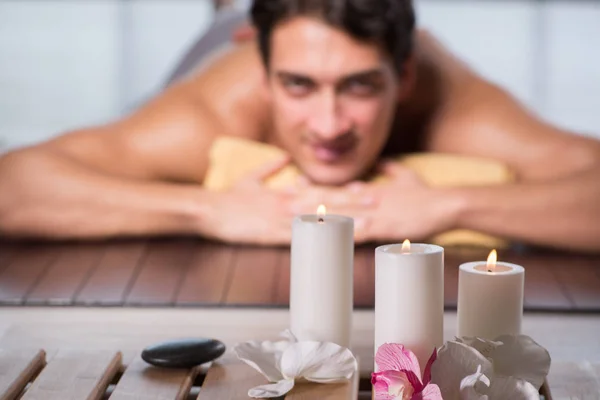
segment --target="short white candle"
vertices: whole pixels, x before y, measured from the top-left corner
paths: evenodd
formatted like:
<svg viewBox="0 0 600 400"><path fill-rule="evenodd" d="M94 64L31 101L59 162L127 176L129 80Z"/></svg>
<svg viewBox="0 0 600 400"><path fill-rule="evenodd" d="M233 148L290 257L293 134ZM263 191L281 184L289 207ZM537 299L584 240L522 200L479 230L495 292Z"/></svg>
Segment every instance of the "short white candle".
<svg viewBox="0 0 600 400"><path fill-rule="evenodd" d="M461 337L465 336L482 338L492 340L503 334L520 334L523 312L524 268L518 265L504 262L495 262L495 251L490 254L489 262L471 262L460 265L459 272L458 303L457 307L458 327L457 335Z"/></svg>
<svg viewBox="0 0 600 400"><path fill-rule="evenodd" d="M353 306L354 223L352 218L336 215L303 215L294 219L291 252L290 297L290 329L301 340L312 340L333 342L345 347L350 347Z"/></svg>
<svg viewBox="0 0 600 400"><path fill-rule="evenodd" d="M415 353L423 370L434 349L441 346L443 341L444 293L444 278L443 247L426 244L410 244L410 251L402 251L402 244L379 246L375 252L376 273L375 304L375 352L383 343L399 343Z"/></svg>

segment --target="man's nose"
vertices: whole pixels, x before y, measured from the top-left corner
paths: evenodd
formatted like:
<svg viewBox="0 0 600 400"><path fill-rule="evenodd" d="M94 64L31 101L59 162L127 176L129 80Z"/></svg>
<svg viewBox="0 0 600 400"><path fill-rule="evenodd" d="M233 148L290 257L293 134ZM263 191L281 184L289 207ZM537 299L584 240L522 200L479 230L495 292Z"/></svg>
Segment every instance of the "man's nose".
<svg viewBox="0 0 600 400"><path fill-rule="evenodd" d="M323 140L333 140L349 131L351 125L348 119L344 117L340 111L338 101L334 91L321 93L317 101L314 105L314 109L309 120L309 128L311 132Z"/></svg>

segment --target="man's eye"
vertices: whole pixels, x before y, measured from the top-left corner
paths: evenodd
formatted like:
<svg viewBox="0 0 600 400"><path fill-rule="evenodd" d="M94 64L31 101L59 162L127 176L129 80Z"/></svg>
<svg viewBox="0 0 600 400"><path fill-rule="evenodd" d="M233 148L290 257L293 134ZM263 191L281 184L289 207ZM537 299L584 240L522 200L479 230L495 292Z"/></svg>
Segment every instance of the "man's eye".
<svg viewBox="0 0 600 400"><path fill-rule="evenodd" d="M368 96L376 94L379 90L380 86L370 82L358 80L348 82L345 86L345 91L351 94L361 96Z"/></svg>
<svg viewBox="0 0 600 400"><path fill-rule="evenodd" d="M287 90L296 95L308 93L313 87L313 83L305 79L299 78L286 78L283 83Z"/></svg>

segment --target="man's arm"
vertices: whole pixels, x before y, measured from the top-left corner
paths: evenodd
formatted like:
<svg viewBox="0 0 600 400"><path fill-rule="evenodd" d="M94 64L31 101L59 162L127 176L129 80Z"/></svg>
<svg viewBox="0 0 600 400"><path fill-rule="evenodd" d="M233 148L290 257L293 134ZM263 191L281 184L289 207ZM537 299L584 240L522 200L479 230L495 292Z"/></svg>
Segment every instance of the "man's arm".
<svg viewBox="0 0 600 400"><path fill-rule="evenodd" d="M207 192L201 186L208 167L210 146L217 135L241 136L247 139L259 140L264 136L270 110L257 94L262 84L263 70L255 45L237 47L205 65L194 77L171 88L128 118L114 124L70 133L43 144L11 153L0 158L0 235L37 236L56 238L93 238L128 235L181 234L190 233L228 242L269 245L290 243L289 222L299 201L309 201L310 197L268 189L262 182L290 162L286 157L251 172L235 186L224 191Z"/></svg>
<svg viewBox="0 0 600 400"><path fill-rule="evenodd" d="M452 197L458 197L460 204L456 220L457 227L472 229L519 240L529 243L581 251L600 251L600 166L564 178L541 182L523 182L508 186L481 188L466 188L454 190L448 194Z"/></svg>
<svg viewBox="0 0 600 400"><path fill-rule="evenodd" d="M431 150L478 156L499 160L509 165L517 174L517 183L506 186L452 189L442 194L456 205L455 227L477 230L535 244L587 251L600 251L600 142L564 131L545 123L529 113L515 100L504 91L482 81L474 83L461 106L463 110L449 114L445 125L431 140Z"/></svg>
<svg viewBox="0 0 600 400"><path fill-rule="evenodd" d="M205 194L199 185L206 170L208 149L214 135L222 129L217 121L199 101L191 96L184 85L170 90L128 118L110 125L73 132L43 144L10 153L0 158L0 231L4 234L61 237L100 237L117 235L140 234L183 233L194 231L197 217L202 214Z"/></svg>

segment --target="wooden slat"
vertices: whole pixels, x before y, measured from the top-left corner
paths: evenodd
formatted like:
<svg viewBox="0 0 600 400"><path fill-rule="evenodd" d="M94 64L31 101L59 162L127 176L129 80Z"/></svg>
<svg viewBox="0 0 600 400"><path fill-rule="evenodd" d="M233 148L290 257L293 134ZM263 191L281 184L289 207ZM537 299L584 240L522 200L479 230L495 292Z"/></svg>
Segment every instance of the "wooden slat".
<svg viewBox="0 0 600 400"><path fill-rule="evenodd" d="M105 245L102 243L74 243L68 245L68 251L63 251L57 259L56 258L43 276L26 298L26 303L32 305L48 304L53 305L67 305L72 304L77 290L82 287L85 281L104 253Z"/></svg>
<svg viewBox="0 0 600 400"><path fill-rule="evenodd" d="M0 304L21 304L24 300L27 294L36 283L53 260L57 258L63 248L57 245L30 244L23 247L17 255L8 266L0 274Z"/></svg>
<svg viewBox="0 0 600 400"><path fill-rule="evenodd" d="M194 250L191 261L182 286L177 295L176 304L181 305L206 304L220 304L224 297L229 273L232 266L234 251L232 246L210 242L201 242Z"/></svg>
<svg viewBox="0 0 600 400"><path fill-rule="evenodd" d="M592 266L590 259L582 256L576 257L556 257L548 260L549 266L551 267L566 291L569 298L573 301L576 310L585 311L600 311L600 278L596 272L596 267Z"/></svg>
<svg viewBox="0 0 600 400"><path fill-rule="evenodd" d="M456 309L458 296L458 286L459 266L463 263L471 261L476 261L486 257L486 256L479 251L455 248L445 249L444 256L444 305L446 309Z"/></svg>
<svg viewBox="0 0 600 400"><path fill-rule="evenodd" d="M233 355L227 355L212 364L203 383L197 400L219 400L223 399L232 400L248 400L248 390L259 385L267 384L268 382L262 375L252 368L236 359Z"/></svg>
<svg viewBox="0 0 600 400"><path fill-rule="evenodd" d="M354 308L364 308L373 307L375 294L374 281L374 248L371 246L363 246L355 248L354 263L354 285L353 289L354 301Z"/></svg>
<svg viewBox="0 0 600 400"><path fill-rule="evenodd" d="M225 299L225 304L236 305L268 305L273 304L275 295L277 271L280 266L281 254L281 250L272 248L254 247L248 247L244 246L236 248L231 281Z"/></svg>
<svg viewBox="0 0 600 400"><path fill-rule="evenodd" d="M226 304L280 306L287 306L289 301L289 248L267 248L235 247L186 239L152 240L147 252L143 241L119 242L108 244L104 256L100 257L100 245L70 243L57 244L0 242L0 304L26 304L131 305L217 305ZM521 264L526 268L525 291L525 310L567 310L600 311L600 292L596 289L600 284L600 258L574 254L541 252L537 250L518 253L511 251L500 252L500 260ZM445 304L447 308L455 308L458 286L458 265L463 262L486 259L488 251L447 248L445 264ZM355 258L355 307L372 307L374 266L363 268L365 262L374 262L373 254L369 255L369 246L357 246Z"/></svg>
<svg viewBox="0 0 600 400"><path fill-rule="evenodd" d="M524 303L525 310L569 310L573 308L572 302L566 295L561 283L554 272L552 266L547 257L531 254L533 255L513 255L508 257L505 261L521 265L525 268Z"/></svg>
<svg viewBox="0 0 600 400"><path fill-rule="evenodd" d="M296 384L292 391L284 398L287 400L312 400L316 399L323 400L355 400L358 395L358 374L355 374L351 380L347 382L335 384L326 384L304 383Z"/></svg>
<svg viewBox="0 0 600 400"><path fill-rule="evenodd" d="M541 387L540 388L539 392L541 396L544 396L544 400L554 400L552 396L551 395L550 388L549 388L547 380L544 380L544 381Z"/></svg>
<svg viewBox="0 0 600 400"><path fill-rule="evenodd" d="M121 354L108 352L100 353L87 353L71 351L64 351L57 354L42 371L25 393L21 400L49 400L82 399L93 400L102 398L108 385L121 367Z"/></svg>
<svg viewBox="0 0 600 400"><path fill-rule="evenodd" d="M600 376L598 373L598 368L599 364L593 364L589 362L572 363L562 362L552 364L547 380L549 385L552 398L556 400L561 399L600 399Z"/></svg>
<svg viewBox="0 0 600 400"><path fill-rule="evenodd" d="M352 376L350 380L342 383L334 384L312 384L306 383L296 384L293 390L286 396L286 400L310 400L314 399L333 400L354 400L358 398L359 390L360 371L361 359L357 358L357 360L359 367L357 372Z"/></svg>
<svg viewBox="0 0 600 400"><path fill-rule="evenodd" d="M138 356L125 370L123 375L117 384L109 400L182 400L186 399L196 375L196 370L176 369L169 369L152 367L146 363Z"/></svg>
<svg viewBox="0 0 600 400"><path fill-rule="evenodd" d="M0 240L0 272L4 270L18 253L20 249L19 243L4 241Z"/></svg>
<svg viewBox="0 0 600 400"><path fill-rule="evenodd" d="M590 258L589 263L596 273L597 276L600 277L600 254L598 254Z"/></svg>
<svg viewBox="0 0 600 400"><path fill-rule="evenodd" d="M75 303L83 305L119 305L124 303L126 290L132 282L133 277L137 266L145 251L145 242L141 241L124 241L120 242L114 242L106 244L106 249L104 255L85 284L75 298Z"/></svg>
<svg viewBox="0 0 600 400"><path fill-rule="evenodd" d="M173 305L179 288L183 281L188 268L196 241L191 239L163 239L149 242L146 256L126 300L126 305Z"/></svg>
<svg viewBox="0 0 600 400"><path fill-rule="evenodd" d="M459 272L458 267L452 264L445 265L444 270L444 308L454 310L457 308L458 290L458 278Z"/></svg>
<svg viewBox="0 0 600 400"><path fill-rule="evenodd" d="M213 364L209 370L203 383L197 400L215 400L226 399L230 400L247 399L249 389L259 385L263 385L268 383L264 377L255 370L237 359L232 355L227 355ZM330 400L355 400L358 393L358 373L350 381L337 384L297 384L292 391L285 396L285 400L311 400L315 399Z"/></svg>
<svg viewBox="0 0 600 400"><path fill-rule="evenodd" d="M291 253L288 248L288 250L282 252L279 262L277 281L275 292L275 299L274 304L278 306L282 306L289 307L290 285L291 261Z"/></svg>
<svg viewBox="0 0 600 400"><path fill-rule="evenodd" d="M525 310L571 310L576 306L567 296L562 284L553 272L551 266L552 262L548 262L548 257L537 253L519 253L509 250L499 252L499 260L522 265L526 270L525 274L524 305ZM460 264L472 261L485 261L489 250L475 249L468 249L448 248L445 253L445 308L456 308L458 289L458 268Z"/></svg>
<svg viewBox="0 0 600 400"><path fill-rule="evenodd" d="M16 398L23 390L27 384L41 369L45 364L45 352L42 350L15 350L11 351L5 350L0 350L0 400L11 400Z"/></svg>
<svg viewBox="0 0 600 400"><path fill-rule="evenodd" d="M551 269L543 263L539 264L535 261L523 260L522 264L525 268L524 308L527 310L548 310L553 311L568 310L572 310L574 306L572 301L566 294L561 283Z"/></svg>

